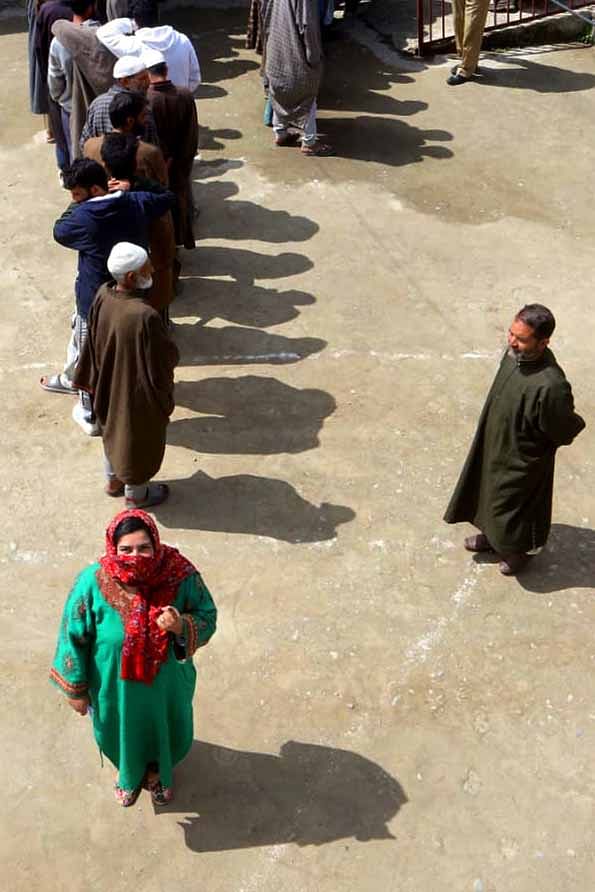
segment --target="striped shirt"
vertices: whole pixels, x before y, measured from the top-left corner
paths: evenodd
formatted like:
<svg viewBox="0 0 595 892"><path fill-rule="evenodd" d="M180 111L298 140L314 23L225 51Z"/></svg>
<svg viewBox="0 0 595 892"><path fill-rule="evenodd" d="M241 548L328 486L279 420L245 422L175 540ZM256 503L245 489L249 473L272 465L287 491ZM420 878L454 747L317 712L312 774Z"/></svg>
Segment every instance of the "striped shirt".
<svg viewBox="0 0 595 892"><path fill-rule="evenodd" d="M116 83L105 93L95 98L88 108L86 121L81 134L79 145L81 152L87 139L91 137L105 135L113 130L109 114L109 109L114 96L122 92L130 92ZM159 147L159 138L150 107L147 105L143 140Z"/></svg>

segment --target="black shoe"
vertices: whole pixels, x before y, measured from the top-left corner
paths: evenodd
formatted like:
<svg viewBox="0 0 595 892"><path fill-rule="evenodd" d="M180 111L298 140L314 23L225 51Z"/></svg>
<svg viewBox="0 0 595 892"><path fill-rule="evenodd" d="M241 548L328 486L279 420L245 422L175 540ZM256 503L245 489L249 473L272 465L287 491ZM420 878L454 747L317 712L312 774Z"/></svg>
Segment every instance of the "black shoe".
<svg viewBox="0 0 595 892"><path fill-rule="evenodd" d="M471 78L464 77L458 74L451 74L447 79L446 83L449 85L457 85L469 82Z"/></svg>

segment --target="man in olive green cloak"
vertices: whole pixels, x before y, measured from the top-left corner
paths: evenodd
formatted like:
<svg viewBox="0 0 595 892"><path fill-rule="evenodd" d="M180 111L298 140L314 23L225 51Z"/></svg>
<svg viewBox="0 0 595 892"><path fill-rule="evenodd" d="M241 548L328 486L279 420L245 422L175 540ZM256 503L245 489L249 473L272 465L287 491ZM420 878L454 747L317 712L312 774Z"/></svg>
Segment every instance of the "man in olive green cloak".
<svg viewBox="0 0 595 892"><path fill-rule="evenodd" d="M555 320L550 310L540 304L530 304L522 308L513 320L508 333L508 349L504 355L483 409L472 445L444 518L447 523L470 522L482 532L465 539L465 548L472 552L493 551L500 557L500 573L514 576L546 542L550 530L555 457L558 447L570 444L585 426L584 420L575 412L571 387L548 345L555 326Z"/></svg>

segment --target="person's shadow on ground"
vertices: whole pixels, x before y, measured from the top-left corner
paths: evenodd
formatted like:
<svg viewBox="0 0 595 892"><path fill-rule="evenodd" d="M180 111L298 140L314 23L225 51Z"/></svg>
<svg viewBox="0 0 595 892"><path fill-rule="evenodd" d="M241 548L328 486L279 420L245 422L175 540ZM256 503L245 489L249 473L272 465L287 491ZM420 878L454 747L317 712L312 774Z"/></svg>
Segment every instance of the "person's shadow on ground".
<svg viewBox="0 0 595 892"><path fill-rule="evenodd" d="M269 333L256 329L238 326L207 327L197 324L175 324L174 337L180 352L180 366L264 364L293 364L326 348L327 342L318 338L293 338Z"/></svg>
<svg viewBox="0 0 595 892"><path fill-rule="evenodd" d="M189 755L176 771L176 798L171 805L155 809L158 814L181 814L185 819L180 822L188 848L196 852L213 852L293 843L299 846L322 845L336 840L354 838L361 842L373 840L395 840L387 825L408 800L400 784L377 764L355 753L329 747L292 741L282 745L279 756L235 750L196 740Z"/></svg>
<svg viewBox="0 0 595 892"><path fill-rule="evenodd" d="M540 93L565 93L589 90L595 88L595 75L590 73L573 71L532 61L526 58L504 53L498 53L490 58L499 63L508 63L510 67L499 66L495 68L483 66L481 76L474 79L474 83L495 87L501 87L514 89L531 90Z"/></svg>
<svg viewBox="0 0 595 892"><path fill-rule="evenodd" d="M356 515L350 507L323 503L319 507L302 498L290 484L282 480L245 474L214 478L202 471L197 471L192 477L172 482L170 499L155 509L159 522L168 528L191 529L216 532L243 533L276 539L294 544L324 541L336 538L338 525L352 521Z"/></svg>
<svg viewBox="0 0 595 892"><path fill-rule="evenodd" d="M298 317L301 312L299 308L313 305L315 300L314 296L306 292L293 289L282 291L253 284L250 272L247 277L236 280L184 276L183 281L183 290L170 309L170 315L181 317L186 316L198 316L203 326L213 319L221 319L242 326L262 328L281 325ZM233 262L233 249L228 249L230 253L230 262ZM305 257L303 266L307 268L309 261Z"/></svg>
<svg viewBox="0 0 595 892"><path fill-rule="evenodd" d="M233 140L242 138L242 132L238 130L230 128L211 129L210 127L201 124L199 138L199 150L213 150L225 148L225 143L219 140Z"/></svg>
<svg viewBox="0 0 595 892"><path fill-rule="evenodd" d="M553 524L547 545L529 564L524 572L519 574L518 581L521 586L528 591L543 594L574 588L595 588L595 530L563 524Z"/></svg>
<svg viewBox="0 0 595 892"><path fill-rule="evenodd" d="M323 390L295 388L270 377L243 376L235 378L211 378L196 382L176 382L175 404L202 413L202 417L186 418L173 421L168 428L168 445L180 446L202 453L266 455L284 453L293 454L318 447L319 443L318 435L326 418L335 411L336 403L332 396Z"/></svg>
<svg viewBox="0 0 595 892"><path fill-rule="evenodd" d="M292 214L284 210L273 210L249 200L233 198L240 192L239 187L235 182L228 180L214 180L208 175L207 182L200 184L201 218L200 227L205 231L209 239L244 240L249 239L278 244L310 240L318 231L320 226L308 217Z"/></svg>
<svg viewBox="0 0 595 892"><path fill-rule="evenodd" d="M391 117L362 115L347 118L329 117L319 122L320 129L329 139L340 157L394 166L400 166L422 161L426 157L445 159L453 157L453 152L445 146L437 143L453 140L451 132L440 130L423 130Z"/></svg>

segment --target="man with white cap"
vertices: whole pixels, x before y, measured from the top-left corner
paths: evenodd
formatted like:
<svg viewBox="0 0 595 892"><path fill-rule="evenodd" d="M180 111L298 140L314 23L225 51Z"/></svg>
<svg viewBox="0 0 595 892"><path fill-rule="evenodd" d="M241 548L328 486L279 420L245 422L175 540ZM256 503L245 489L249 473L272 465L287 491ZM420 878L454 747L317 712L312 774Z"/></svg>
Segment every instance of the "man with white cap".
<svg viewBox="0 0 595 892"><path fill-rule="evenodd" d="M151 479L160 469L165 451L167 426L174 407L174 370L180 356L158 312L149 305L144 296L152 283L152 267L146 251L134 243L120 242L113 247L106 264L117 285L104 285L99 291L89 314L88 335L75 375L75 385L90 394L103 439L107 483L104 492L113 497L125 495L127 508L156 506L167 499L170 490L166 484L152 483Z"/></svg>
<svg viewBox="0 0 595 892"><path fill-rule="evenodd" d="M149 78L144 61L139 56L124 56L115 63L113 70L113 75L115 83L107 92L95 98L89 107L86 121L81 134L79 145L81 152L87 139L107 133L113 129L110 118L109 111L112 100L117 93L125 91L134 91L146 94L149 84ZM146 116L144 137L145 141L159 146L159 137L152 116L149 109Z"/></svg>
<svg viewBox="0 0 595 892"><path fill-rule="evenodd" d="M146 0L133 0L130 4L130 18L121 18L112 20L98 29L97 34L98 40L117 57L128 56L142 56L146 50L156 50L162 52L168 67L171 81L177 86L188 89L193 92L201 82L201 74L198 59L192 43L187 36L168 25L150 27L155 23L154 4Z"/></svg>

